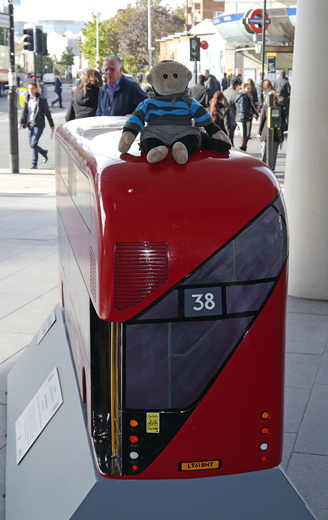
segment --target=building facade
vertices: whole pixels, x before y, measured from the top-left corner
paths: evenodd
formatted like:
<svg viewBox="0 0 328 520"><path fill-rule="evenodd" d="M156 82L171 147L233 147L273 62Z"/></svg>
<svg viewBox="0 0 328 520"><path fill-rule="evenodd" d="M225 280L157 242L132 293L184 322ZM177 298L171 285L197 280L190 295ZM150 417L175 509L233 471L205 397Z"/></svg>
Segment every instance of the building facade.
<svg viewBox="0 0 328 520"><path fill-rule="evenodd" d="M232 77L241 72L244 81L251 77L256 83L261 79L262 34L253 29L254 25L249 23L250 17L260 9L262 2L258 3L245 1L235 2L228 0L224 2L215 2L211 0L203 0L197 3L193 0L186 0L186 12L185 16L187 31L179 34L169 35L160 41L160 60L167 59L177 59L196 72L195 76L207 69L219 79L226 73ZM294 38L297 9L295 3L288 0L281 2L267 0L267 11L268 22L265 35L265 49L264 76L273 82L283 69L292 82L292 69ZM206 45L207 49L200 48L200 62L190 62L189 39L197 35ZM204 12L211 14L207 19L202 18ZM262 27L258 24L255 29Z"/></svg>

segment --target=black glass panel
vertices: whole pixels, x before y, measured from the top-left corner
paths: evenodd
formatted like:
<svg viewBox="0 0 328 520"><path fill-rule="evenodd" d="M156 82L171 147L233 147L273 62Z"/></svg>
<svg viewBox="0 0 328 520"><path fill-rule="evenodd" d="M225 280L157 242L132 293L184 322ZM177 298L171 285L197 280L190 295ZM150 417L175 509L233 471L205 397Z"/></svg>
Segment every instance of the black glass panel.
<svg viewBox="0 0 328 520"><path fill-rule="evenodd" d="M226 297L227 313L229 314L256 311L260 308L274 284L274 281L269 283L263 283L244 285L228 286L226 289Z"/></svg>
<svg viewBox="0 0 328 520"><path fill-rule="evenodd" d="M247 329L252 317L229 319L217 321L182 322L161 324L131 325L126 325L126 408L131 409L164 409L185 408L191 405L196 400L220 369Z"/></svg>
<svg viewBox="0 0 328 520"><path fill-rule="evenodd" d="M273 207L271 206L230 243L217 253L192 275L183 282L183 285L206 283L214 283L252 280L276 277L279 273L286 258L287 246L287 234L286 227L281 217Z"/></svg>
<svg viewBox="0 0 328 520"><path fill-rule="evenodd" d="M144 313L140 317L140 319L145 320L150 320L158 318L164 319L168 319L173 318L178 316L178 294L175 290L171 292L154 306L150 308Z"/></svg>

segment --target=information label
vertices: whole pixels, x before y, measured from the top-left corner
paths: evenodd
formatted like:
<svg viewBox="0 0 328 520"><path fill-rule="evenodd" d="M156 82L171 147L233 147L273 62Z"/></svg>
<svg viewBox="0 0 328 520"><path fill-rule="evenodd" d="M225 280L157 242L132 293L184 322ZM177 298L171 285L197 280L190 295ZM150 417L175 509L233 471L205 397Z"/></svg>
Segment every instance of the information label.
<svg viewBox="0 0 328 520"><path fill-rule="evenodd" d="M15 424L16 442L16 463L19 464L51 419L57 411L63 402L57 368L54 369L17 420Z"/></svg>
<svg viewBox="0 0 328 520"><path fill-rule="evenodd" d="M147 413L147 423L146 432L149 433L159 433L160 429L160 424L159 413Z"/></svg>
<svg viewBox="0 0 328 520"><path fill-rule="evenodd" d="M37 343L38 345L47 333L51 327L55 322L56 321L56 317L55 310L53 310L50 315L44 323L37 333Z"/></svg>

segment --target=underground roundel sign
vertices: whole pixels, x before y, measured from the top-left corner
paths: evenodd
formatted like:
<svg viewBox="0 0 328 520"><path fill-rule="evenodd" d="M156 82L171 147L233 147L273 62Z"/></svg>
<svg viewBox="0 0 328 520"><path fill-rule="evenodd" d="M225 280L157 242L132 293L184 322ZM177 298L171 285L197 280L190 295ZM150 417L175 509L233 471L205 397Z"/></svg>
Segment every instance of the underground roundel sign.
<svg viewBox="0 0 328 520"><path fill-rule="evenodd" d="M251 12L247 21L250 27L254 32L259 34L262 33L262 24L263 10L261 9L256 9L252 11ZM266 18L265 29L267 30L268 27L270 23L270 20L268 15L266 12Z"/></svg>

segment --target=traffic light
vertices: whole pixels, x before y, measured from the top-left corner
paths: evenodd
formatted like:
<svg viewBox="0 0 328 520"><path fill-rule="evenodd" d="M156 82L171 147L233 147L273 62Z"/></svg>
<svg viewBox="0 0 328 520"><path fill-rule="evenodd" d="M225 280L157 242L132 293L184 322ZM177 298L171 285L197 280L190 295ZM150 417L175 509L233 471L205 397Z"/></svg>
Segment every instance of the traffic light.
<svg viewBox="0 0 328 520"><path fill-rule="evenodd" d="M194 37L189 40L190 42L190 61L200 61L200 40L198 37Z"/></svg>
<svg viewBox="0 0 328 520"><path fill-rule="evenodd" d="M35 52L39 55L43 54L43 34L42 27L38 26L36 26L35 31Z"/></svg>
<svg viewBox="0 0 328 520"><path fill-rule="evenodd" d="M23 32L24 36L25 34L24 43L24 50L32 52L34 52L34 26L30 26L32 25L28 26L25 26Z"/></svg>
<svg viewBox="0 0 328 520"><path fill-rule="evenodd" d="M47 41L47 33L43 33L43 35L42 33L43 39L42 44L43 42L42 51L42 55L44 56L48 56Z"/></svg>

